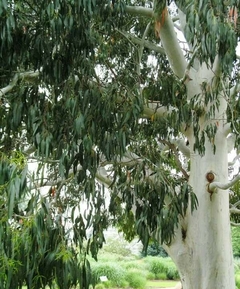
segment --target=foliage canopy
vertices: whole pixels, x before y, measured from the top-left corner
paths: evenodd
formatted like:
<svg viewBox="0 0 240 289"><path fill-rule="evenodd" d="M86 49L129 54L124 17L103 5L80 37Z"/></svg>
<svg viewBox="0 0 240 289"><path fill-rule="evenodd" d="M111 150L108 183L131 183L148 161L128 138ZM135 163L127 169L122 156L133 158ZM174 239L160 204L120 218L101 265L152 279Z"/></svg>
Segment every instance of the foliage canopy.
<svg viewBox="0 0 240 289"><path fill-rule="evenodd" d="M192 100L187 99L186 88L187 73L180 78L178 71L173 71L164 49L160 45L155 23L160 30L167 20L163 17L166 5L165 1L127 1L74 0L13 1L1 0L0 5L0 98L0 149L0 217L0 285L5 288L19 288L26 283L29 288L41 288L55 280L62 289L80 282L82 289L89 285L89 265L85 257L90 252L95 258L104 241L103 231L110 225L118 225L128 239L138 233L146 250L150 237L154 236L158 241L170 244L179 219L184 216L190 203L193 211L197 206L197 200L188 183L189 162L184 168L178 158L185 161L184 155L180 155L177 144L171 141L181 137L185 143L182 132L192 126L195 134L195 149L204 154L204 138L213 138L216 131L216 126L208 126L200 133L199 119L202 115L202 107L197 94ZM227 94L238 81L238 62L234 53L239 35L236 20L230 21L227 15L228 7L238 7L237 1L229 1L228 6L218 1L174 1L186 16L184 33L189 45L183 47L186 51L185 55L189 69L196 60L210 66L218 55L220 60L218 69L223 73L216 79L215 91L209 91L207 85L202 87L205 94L205 105L211 104L209 119L218 108L217 93L225 88L221 77L231 76L230 84L226 89ZM229 118L234 133L239 132L239 99L234 92L229 102ZM28 170L27 163L34 160L39 166L34 172ZM166 106L168 113L159 116L158 110ZM40 193L40 187L49 186L48 193ZM170 8L172 16L176 14L175 8ZM132 8L144 8L140 12ZM240 143L237 136L236 147Z"/></svg>

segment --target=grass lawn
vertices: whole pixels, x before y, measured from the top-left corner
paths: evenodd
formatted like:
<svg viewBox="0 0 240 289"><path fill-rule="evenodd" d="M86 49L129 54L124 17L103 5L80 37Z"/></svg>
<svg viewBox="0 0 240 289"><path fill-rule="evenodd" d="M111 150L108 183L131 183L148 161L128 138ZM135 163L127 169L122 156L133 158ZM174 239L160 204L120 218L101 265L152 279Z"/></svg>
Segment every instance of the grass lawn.
<svg viewBox="0 0 240 289"><path fill-rule="evenodd" d="M150 287L154 288L155 287L160 288L158 287L163 288L175 287L176 285L179 281L165 280L151 280L147 281L146 287Z"/></svg>

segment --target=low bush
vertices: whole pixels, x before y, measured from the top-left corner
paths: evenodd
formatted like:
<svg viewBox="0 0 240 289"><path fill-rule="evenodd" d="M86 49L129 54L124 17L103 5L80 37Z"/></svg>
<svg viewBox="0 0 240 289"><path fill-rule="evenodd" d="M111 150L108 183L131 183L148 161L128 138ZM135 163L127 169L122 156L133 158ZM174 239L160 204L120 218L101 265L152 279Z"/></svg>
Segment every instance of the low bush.
<svg viewBox="0 0 240 289"><path fill-rule="evenodd" d="M144 289L146 285L147 282L146 277L142 276L144 275L139 274L139 272L130 270L131 271L128 271L126 275L126 279L129 284L129 286L135 289Z"/></svg>
<svg viewBox="0 0 240 289"><path fill-rule="evenodd" d="M172 280L178 280L179 278L179 274L177 269L175 265L172 260L168 257L167 258L157 257L151 257L149 256L145 258L145 260L148 265L148 270L154 274L155 276L154 280L155 279L160 279L159 276L159 274L165 273L167 277L167 279Z"/></svg>
<svg viewBox="0 0 240 289"><path fill-rule="evenodd" d="M107 277L110 282L111 280L112 285L118 287L123 287L123 283L125 282L125 278L126 272L122 267L115 263L111 262L105 263L98 263L92 264L92 268L93 278L98 282L96 283L100 282L100 278L101 276L105 276Z"/></svg>
<svg viewBox="0 0 240 289"><path fill-rule="evenodd" d="M99 284L105 285L103 286L106 288L112 288L113 286L113 282L108 280L109 281L106 281Z"/></svg>
<svg viewBox="0 0 240 289"><path fill-rule="evenodd" d="M146 276L147 280L152 280L156 278L155 274L149 271L148 270Z"/></svg>
<svg viewBox="0 0 240 289"><path fill-rule="evenodd" d="M235 274L235 278L236 288L239 289L240 289L240 275L239 274Z"/></svg>
<svg viewBox="0 0 240 289"><path fill-rule="evenodd" d="M167 265L166 263L166 275L168 280L178 280L180 279L178 271L174 263L170 264L172 263L168 263Z"/></svg>
<svg viewBox="0 0 240 289"><path fill-rule="evenodd" d="M156 243L153 242L148 245L147 251L145 255L149 256L153 256L164 257L164 258L169 256L168 255L167 253L163 248L163 247Z"/></svg>
<svg viewBox="0 0 240 289"><path fill-rule="evenodd" d="M161 258L155 257L149 258L149 256L147 261L149 265L149 271L152 272L155 276L156 279L157 274L162 273L166 272L165 271L165 267L164 262Z"/></svg>
<svg viewBox="0 0 240 289"><path fill-rule="evenodd" d="M147 270L147 266L143 260L132 260L134 261L122 262L123 267L126 269L132 269L132 268L140 270Z"/></svg>
<svg viewBox="0 0 240 289"><path fill-rule="evenodd" d="M167 280L168 278L167 279L167 274L164 272L160 273L158 273L155 277L156 280Z"/></svg>
<svg viewBox="0 0 240 289"><path fill-rule="evenodd" d="M240 259L238 258L234 258L234 266L235 272L240 272Z"/></svg>
<svg viewBox="0 0 240 289"><path fill-rule="evenodd" d="M100 283L98 284L93 288L98 289L104 289L105 287L103 283Z"/></svg>

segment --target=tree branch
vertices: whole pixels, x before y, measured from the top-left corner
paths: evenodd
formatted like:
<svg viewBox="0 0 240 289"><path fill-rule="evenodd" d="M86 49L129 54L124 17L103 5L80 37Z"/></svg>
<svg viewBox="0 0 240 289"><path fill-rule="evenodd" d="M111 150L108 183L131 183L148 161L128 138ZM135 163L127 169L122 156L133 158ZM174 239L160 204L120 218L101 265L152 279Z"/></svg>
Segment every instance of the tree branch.
<svg viewBox="0 0 240 289"><path fill-rule="evenodd" d="M190 157L190 151L189 147L188 147L183 139L177 139L170 142L177 146L179 150L185 157L189 159Z"/></svg>
<svg viewBox="0 0 240 289"><path fill-rule="evenodd" d="M231 225L236 227L240 227L240 223L230 222Z"/></svg>
<svg viewBox="0 0 240 289"><path fill-rule="evenodd" d="M209 191L212 192L216 189L218 188L224 190L226 190L233 186L234 184L240 180L240 174L239 174L230 181L229 182L224 184L225 183L217 182L213 182L209 184Z"/></svg>
<svg viewBox="0 0 240 289"><path fill-rule="evenodd" d="M17 84L18 81L21 80L25 80L29 81L39 76L39 71L28 71L30 72L16 73L12 80L6 87L0 89L0 97L2 97L7 93L13 89Z"/></svg>
<svg viewBox="0 0 240 289"><path fill-rule="evenodd" d="M160 30L160 34L161 42L163 46L173 71L180 79L184 77L184 75L187 65L187 63L185 59L181 48L178 41L177 35L175 31L173 22L171 18L167 12L167 17L166 15L164 23L162 26ZM130 6L126 6L126 12L135 15L144 16L153 18L154 16L153 9L149 8ZM159 15L156 16L159 17Z"/></svg>
<svg viewBox="0 0 240 289"><path fill-rule="evenodd" d="M25 151L24 149L23 154L27 155L27 156L31 154L36 151L36 147L35 146L32 146L28 147Z"/></svg>
<svg viewBox="0 0 240 289"><path fill-rule="evenodd" d="M102 167L108 165L113 164L117 162L118 165L124 165L122 166L130 165L130 166L138 164L136 163L140 163L144 160L143 159L134 153L132 152L127 151L124 156L120 159L120 158L115 161L109 161L103 160L100 165Z"/></svg>
<svg viewBox="0 0 240 289"><path fill-rule="evenodd" d="M168 108L164 106L161 106L159 102L150 102L146 105L144 105L143 112L144 116L149 117L153 117L153 116L158 118L159 117L163 117L168 115L176 109L172 107L170 107Z"/></svg>
<svg viewBox="0 0 240 289"><path fill-rule="evenodd" d="M151 23L150 21L147 25L142 37L141 41L139 45L138 52L138 56L137 71L137 72L140 77L141 70L141 68L140 70L142 58L144 47L144 42L147 35L148 34Z"/></svg>
<svg viewBox="0 0 240 289"><path fill-rule="evenodd" d="M177 35L174 28L173 22L168 13L167 15L164 24L161 28L160 30L160 34L161 42L164 48L170 64L175 75L179 77L180 79L184 77L185 72L187 65L187 63L185 59L181 48L178 41Z"/></svg>
<svg viewBox="0 0 240 289"><path fill-rule="evenodd" d="M144 39L140 39L140 38L133 35L127 32L125 32L118 30L118 32L135 44L140 45L142 45L147 48L161 54L165 54L165 50L161 47Z"/></svg>
<svg viewBox="0 0 240 289"><path fill-rule="evenodd" d="M47 186L55 186L59 184L60 184L61 187L73 179L74 175L74 170L72 169L70 170L69 171L69 177L66 179L64 179L60 177L54 180L48 180L44 182L41 181L42 184L40 184L36 183L34 189ZM105 168L101 167L97 170L95 177L101 183L105 184L108 188L112 183L112 179L107 175ZM78 165L76 169L76 171L80 171L82 170L82 166L80 165ZM52 160L52 161L57 162L59 161L56 161ZM50 162L50 160L47 161Z"/></svg>
<svg viewBox="0 0 240 289"><path fill-rule="evenodd" d="M232 161L230 162L228 162L228 166L231 167L235 165L238 160L239 162L240 156L240 155L236 155Z"/></svg>
<svg viewBox="0 0 240 289"><path fill-rule="evenodd" d="M143 16L153 18L154 15L153 10L152 8L147 8L139 6L128 6L127 4L126 8L126 12L132 14L132 15Z"/></svg>
<svg viewBox="0 0 240 289"><path fill-rule="evenodd" d="M235 203L236 204L231 205L231 208L234 208L232 207L236 208L239 204L240 206L240 200Z"/></svg>
<svg viewBox="0 0 240 289"><path fill-rule="evenodd" d="M229 210L231 214L240 214L240 209L238 209L234 207L233 208L229 208L231 209Z"/></svg>
<svg viewBox="0 0 240 289"><path fill-rule="evenodd" d="M175 161L177 166L182 173L186 180L190 179L189 178L189 176L185 169L183 168L181 163L179 159L179 153L176 148L176 146L172 143L168 141L164 140L159 140L164 144L166 144L169 148L170 149L172 150Z"/></svg>

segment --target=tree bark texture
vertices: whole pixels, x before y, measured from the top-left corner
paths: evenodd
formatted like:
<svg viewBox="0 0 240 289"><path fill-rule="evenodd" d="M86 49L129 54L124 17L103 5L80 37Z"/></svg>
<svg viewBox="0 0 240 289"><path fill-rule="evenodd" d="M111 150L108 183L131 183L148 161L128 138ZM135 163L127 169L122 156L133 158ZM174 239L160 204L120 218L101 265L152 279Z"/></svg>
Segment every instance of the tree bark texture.
<svg viewBox="0 0 240 289"><path fill-rule="evenodd" d="M203 118L201 122L201 130L209 123L217 126L217 132L215 138L210 141L206 136L205 143L205 153L201 156L194 148L195 138L191 129L188 132L188 137L190 149L190 174L189 183L192 187L198 199L199 206L193 213L189 212L181 222L176 231L176 237L174 241L168 249L170 255L178 267L182 283L184 289L235 289L233 257L231 239L231 235L229 215L229 195L228 190L215 189L214 191L209 191L209 184L213 181L217 181L223 183L227 183L228 179L228 153L226 131L226 105L224 97L219 94L220 106L212 119ZM196 83L196 79L201 82L199 75L195 79L195 83L192 83L188 90L190 99L194 87L199 89L199 84ZM213 144L216 148L215 154L213 150Z"/></svg>

